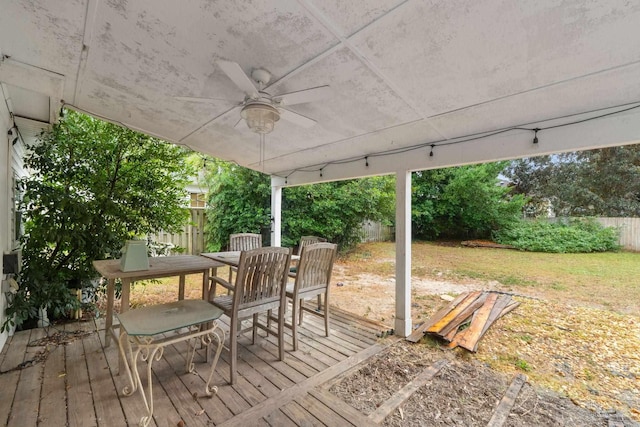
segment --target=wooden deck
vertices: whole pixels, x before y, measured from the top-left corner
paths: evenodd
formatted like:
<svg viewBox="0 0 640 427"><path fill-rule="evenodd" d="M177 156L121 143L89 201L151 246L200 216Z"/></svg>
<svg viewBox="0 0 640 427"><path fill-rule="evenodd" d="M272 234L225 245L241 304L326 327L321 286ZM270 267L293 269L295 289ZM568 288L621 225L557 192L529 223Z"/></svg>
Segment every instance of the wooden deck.
<svg viewBox="0 0 640 427"><path fill-rule="evenodd" d="M236 386L228 385L229 374L228 353L223 351L214 382L220 390L213 398L207 398L203 392L208 370L201 354L196 356L196 374L185 373L184 344L166 348L162 359L153 364L155 411L151 425L161 427L178 426L181 420L187 426L233 425L286 426L363 426L372 424L370 420L326 391L322 385L383 349L388 344L377 339L382 327L342 311L332 310L331 337L324 337L322 319L308 314L299 335L300 346L298 351L292 352L290 335L286 339L287 349L285 361L278 361L276 340L272 337L259 339L253 346L249 337L241 337L239 355L239 380ZM145 411L139 393L126 397L122 393L127 375L117 375L118 363L117 345L104 348L104 320L70 323L56 328L27 330L16 333L5 346L0 356L0 426L116 426L137 425ZM87 331L84 337L68 336L69 343L43 345L42 338L54 336L59 332ZM28 361L39 358L46 351L46 359L26 367Z"/></svg>

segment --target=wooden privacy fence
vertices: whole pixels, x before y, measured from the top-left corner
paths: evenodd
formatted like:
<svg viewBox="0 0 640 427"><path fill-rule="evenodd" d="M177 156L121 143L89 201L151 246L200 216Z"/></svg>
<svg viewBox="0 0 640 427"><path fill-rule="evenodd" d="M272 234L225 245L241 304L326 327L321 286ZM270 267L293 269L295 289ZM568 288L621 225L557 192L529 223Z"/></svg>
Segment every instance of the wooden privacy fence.
<svg viewBox="0 0 640 427"><path fill-rule="evenodd" d="M640 251L640 218L621 218L601 217L596 220L605 227L617 227L620 233L619 243L624 250Z"/></svg>
<svg viewBox="0 0 640 427"><path fill-rule="evenodd" d="M382 223L373 221L365 220L362 225L362 242L373 242L390 241L394 240L394 228L390 226L383 225Z"/></svg>
<svg viewBox="0 0 640 427"><path fill-rule="evenodd" d="M152 234L148 236L148 240L164 244L169 244L184 250L182 253L192 255L198 255L205 251L204 227L206 223L206 213L205 209L199 208L190 208L191 220L180 233L172 233L160 232L156 234ZM362 225L362 242L394 241L394 228L374 221L364 221Z"/></svg>
<svg viewBox="0 0 640 427"><path fill-rule="evenodd" d="M192 220L185 227L182 232L173 234L162 232L148 237L153 241L170 244L184 249L184 254L198 255L204 251L204 226L206 222L206 214L203 208L192 208L190 211ZM620 232L619 243L624 250L640 251L640 218L607 218L603 217L596 220L604 226L618 228ZM394 241L394 228L374 221L364 221L362 225L362 242Z"/></svg>
<svg viewBox="0 0 640 427"><path fill-rule="evenodd" d="M190 221L183 229L181 233L167 233L162 231L157 234L149 235L148 239L155 242L169 244L184 249L183 254L198 255L204 251L204 226L206 222L206 211L202 208L190 208Z"/></svg>

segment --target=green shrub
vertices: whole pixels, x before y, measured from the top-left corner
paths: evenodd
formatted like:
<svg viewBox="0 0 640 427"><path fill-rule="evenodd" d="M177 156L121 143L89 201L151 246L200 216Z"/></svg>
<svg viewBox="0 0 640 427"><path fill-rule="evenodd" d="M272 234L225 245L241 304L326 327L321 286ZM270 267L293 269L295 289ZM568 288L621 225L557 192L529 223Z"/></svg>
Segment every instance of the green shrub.
<svg viewBox="0 0 640 427"><path fill-rule="evenodd" d="M536 252L565 253L580 253L614 251L619 249L618 241L619 231L615 228L602 226L594 218L580 218L552 223L546 220L522 221L516 225L494 233L494 240L499 243L511 245L521 250Z"/></svg>

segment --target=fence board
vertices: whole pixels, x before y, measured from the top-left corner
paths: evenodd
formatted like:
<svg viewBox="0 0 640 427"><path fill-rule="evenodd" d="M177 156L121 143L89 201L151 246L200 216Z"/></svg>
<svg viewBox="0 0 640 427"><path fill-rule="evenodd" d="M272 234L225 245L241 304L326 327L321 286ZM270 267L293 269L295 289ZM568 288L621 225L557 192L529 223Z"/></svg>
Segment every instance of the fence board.
<svg viewBox="0 0 640 427"><path fill-rule="evenodd" d="M619 243L623 249L627 250L640 251L640 218L620 218L602 217L597 219L599 223L606 227L617 227L620 231Z"/></svg>
<svg viewBox="0 0 640 427"><path fill-rule="evenodd" d="M190 208L190 222L183 228L182 232L173 234L162 231L156 234L149 235L148 238L153 241L163 243L170 243L177 247L184 249L184 254L194 255L198 255L204 251L204 226L206 222L206 211L202 208Z"/></svg>
<svg viewBox="0 0 640 427"><path fill-rule="evenodd" d="M392 241L394 238L394 231L393 227L387 226L379 222L365 220L362 225L362 242L371 242Z"/></svg>

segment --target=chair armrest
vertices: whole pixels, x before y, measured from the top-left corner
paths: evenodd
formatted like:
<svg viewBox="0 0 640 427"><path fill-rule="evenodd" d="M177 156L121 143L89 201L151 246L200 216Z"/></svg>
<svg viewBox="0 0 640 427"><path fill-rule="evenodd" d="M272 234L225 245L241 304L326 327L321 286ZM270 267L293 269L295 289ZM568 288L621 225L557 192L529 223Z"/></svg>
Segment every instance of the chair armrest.
<svg viewBox="0 0 640 427"><path fill-rule="evenodd" d="M233 285L232 285L227 281L217 276L210 277L210 279L212 283L212 287L209 294L209 299L212 299L211 300L215 297L216 287L219 284L223 287L231 291L235 290Z"/></svg>

